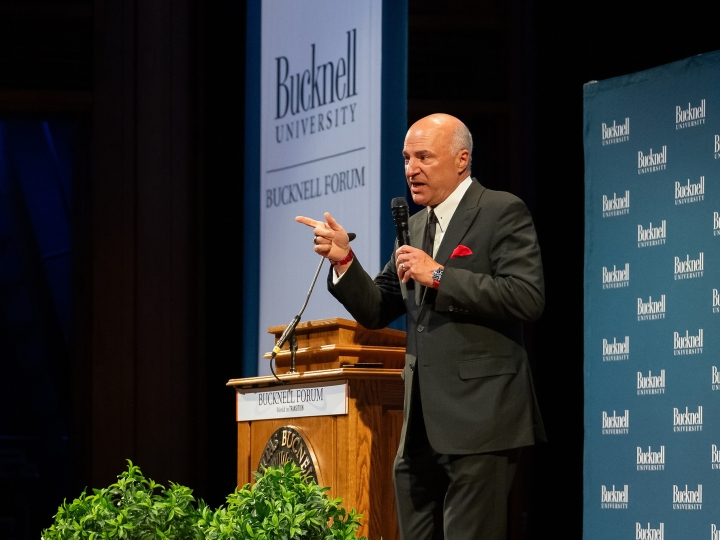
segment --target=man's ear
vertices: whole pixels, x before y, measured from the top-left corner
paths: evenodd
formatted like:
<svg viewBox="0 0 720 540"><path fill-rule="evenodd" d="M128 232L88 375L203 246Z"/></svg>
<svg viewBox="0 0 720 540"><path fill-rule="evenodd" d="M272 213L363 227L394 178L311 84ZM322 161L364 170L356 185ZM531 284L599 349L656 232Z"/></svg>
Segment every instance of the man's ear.
<svg viewBox="0 0 720 540"><path fill-rule="evenodd" d="M468 149L464 149L457 153L456 159L456 163L457 169L459 173L467 169L469 164L469 159L470 155Z"/></svg>

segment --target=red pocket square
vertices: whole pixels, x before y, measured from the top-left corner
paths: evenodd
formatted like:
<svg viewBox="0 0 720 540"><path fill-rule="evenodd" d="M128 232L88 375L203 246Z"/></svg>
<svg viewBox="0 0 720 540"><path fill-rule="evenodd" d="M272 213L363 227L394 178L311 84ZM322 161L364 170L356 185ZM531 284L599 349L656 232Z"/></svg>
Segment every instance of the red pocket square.
<svg viewBox="0 0 720 540"><path fill-rule="evenodd" d="M467 247L463 245L458 245L453 252L450 257L451 259L457 257L467 256L472 254L472 251Z"/></svg>

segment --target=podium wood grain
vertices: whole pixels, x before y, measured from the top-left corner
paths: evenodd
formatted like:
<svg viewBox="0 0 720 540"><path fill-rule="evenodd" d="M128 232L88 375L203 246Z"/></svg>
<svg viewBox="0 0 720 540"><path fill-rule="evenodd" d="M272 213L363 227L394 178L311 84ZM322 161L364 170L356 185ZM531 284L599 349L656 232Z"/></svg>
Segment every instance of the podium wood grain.
<svg viewBox="0 0 720 540"><path fill-rule="evenodd" d="M296 357L296 368L298 372L336 368L359 363L381 363L384 368L400 369L404 368L406 333L401 331L391 329L373 330L366 329L354 321L341 318L333 318L298 323L295 331L298 342L298 349ZM290 365L290 353L287 341L275 360L277 373L288 373ZM285 330L286 326L273 326L268 329L268 333L274 334L276 343ZM270 358L269 352L263 357Z"/></svg>

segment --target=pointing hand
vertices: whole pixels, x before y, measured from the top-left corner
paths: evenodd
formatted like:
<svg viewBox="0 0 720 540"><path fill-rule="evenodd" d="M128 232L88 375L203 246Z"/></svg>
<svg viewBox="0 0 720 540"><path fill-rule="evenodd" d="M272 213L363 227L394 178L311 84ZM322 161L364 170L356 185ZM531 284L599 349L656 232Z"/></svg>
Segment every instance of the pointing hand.
<svg viewBox="0 0 720 540"><path fill-rule="evenodd" d="M302 216L296 216L295 221L314 228L314 251L320 255L334 261L338 261L344 259L350 252L349 240L348 235L343 227L326 211L324 215L325 221L320 221L310 218Z"/></svg>

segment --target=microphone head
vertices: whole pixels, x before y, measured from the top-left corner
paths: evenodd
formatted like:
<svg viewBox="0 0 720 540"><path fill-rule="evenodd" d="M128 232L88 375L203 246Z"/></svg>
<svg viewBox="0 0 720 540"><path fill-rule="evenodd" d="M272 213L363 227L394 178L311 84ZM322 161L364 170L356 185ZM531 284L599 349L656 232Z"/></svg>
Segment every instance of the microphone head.
<svg viewBox="0 0 720 540"><path fill-rule="evenodd" d="M396 227L398 221L403 222L407 222L409 215L409 209L407 201L404 197L397 197L392 199L391 206L391 210L393 217L396 222Z"/></svg>
<svg viewBox="0 0 720 540"><path fill-rule="evenodd" d="M408 205L407 201L405 197L397 197L392 199L391 203L391 207L394 208L404 207L408 207Z"/></svg>
<svg viewBox="0 0 720 540"><path fill-rule="evenodd" d="M356 238L356 234L352 232L351 232L346 233L348 234L349 241L352 241Z"/></svg>

